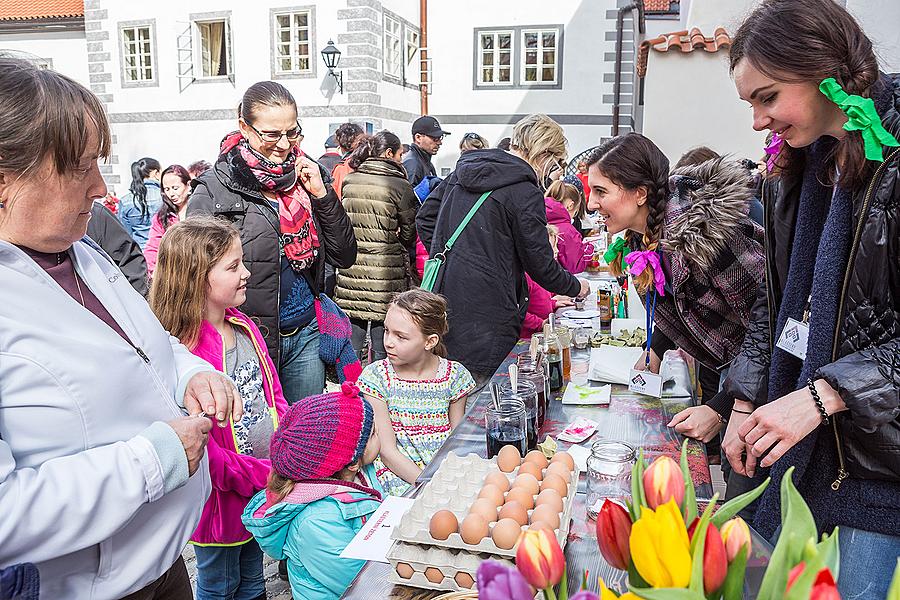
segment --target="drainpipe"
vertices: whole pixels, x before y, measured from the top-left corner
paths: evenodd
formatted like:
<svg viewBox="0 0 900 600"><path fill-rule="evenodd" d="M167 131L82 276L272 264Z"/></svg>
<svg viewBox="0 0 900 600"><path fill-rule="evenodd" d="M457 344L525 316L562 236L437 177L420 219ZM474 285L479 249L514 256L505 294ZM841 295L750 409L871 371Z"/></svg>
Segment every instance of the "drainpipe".
<svg viewBox="0 0 900 600"><path fill-rule="evenodd" d="M421 74L427 72L427 0L420 0L420 70ZM420 111L422 115L428 115L428 85L424 84L420 84Z"/></svg>
<svg viewBox="0 0 900 600"><path fill-rule="evenodd" d="M619 119L620 111L622 54L623 52L623 36L624 16L626 12L631 12L638 9L638 25L640 35L645 33L644 11L643 0L636 0L638 1L619 8L617 12L615 69L614 90L613 118L612 133L613 138L619 134Z"/></svg>

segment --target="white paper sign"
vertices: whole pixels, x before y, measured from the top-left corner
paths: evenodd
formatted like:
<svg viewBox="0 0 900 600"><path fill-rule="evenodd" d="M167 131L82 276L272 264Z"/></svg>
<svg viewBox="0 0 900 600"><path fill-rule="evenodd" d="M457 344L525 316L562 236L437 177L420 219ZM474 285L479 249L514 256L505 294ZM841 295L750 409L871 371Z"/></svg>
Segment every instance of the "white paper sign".
<svg viewBox="0 0 900 600"><path fill-rule="evenodd" d="M777 342L777 347L803 360L806 358L809 332L809 326L805 323L797 321L792 318L788 318L784 328Z"/></svg>
<svg viewBox="0 0 900 600"><path fill-rule="evenodd" d="M412 505L415 499L393 496L387 496L377 510L371 515L362 528L340 554L340 558L355 559L388 563L386 555L392 544L391 534L394 527L400 523L403 516Z"/></svg>
<svg viewBox="0 0 900 600"><path fill-rule="evenodd" d="M661 376L648 371L640 371L632 369L630 373L629 390L633 392L658 398L662 395L663 380Z"/></svg>

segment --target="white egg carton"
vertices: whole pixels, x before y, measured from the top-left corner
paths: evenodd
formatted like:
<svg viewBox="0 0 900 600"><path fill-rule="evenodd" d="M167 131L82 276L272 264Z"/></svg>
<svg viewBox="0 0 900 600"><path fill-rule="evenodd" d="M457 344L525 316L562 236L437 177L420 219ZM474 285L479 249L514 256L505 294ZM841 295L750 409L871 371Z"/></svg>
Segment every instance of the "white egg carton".
<svg viewBox="0 0 900 600"><path fill-rule="evenodd" d="M496 523L491 523L488 535L477 544L469 544L463 541L459 533L452 533L445 541L432 538L429 531L431 517L438 511L444 509L452 511L460 524L468 513L468 509L477 498L485 476L492 471L500 472L495 459L484 459L473 453L463 457L450 452L432 478L425 486L392 534L394 540L427 546L465 550L471 553L483 553L510 558L515 556L516 547L509 549L501 549L491 540L490 533ZM567 495L564 499L559 528L554 531L561 548L566 546L574 497L577 492L578 474L576 469L569 477ZM512 483L518 473L518 468L511 473L504 473ZM532 510L528 510L529 520ZM524 531L529 526L521 526Z"/></svg>
<svg viewBox="0 0 900 600"><path fill-rule="evenodd" d="M424 546L397 541L393 544L386 556L393 568L388 580L392 583L437 590L456 591L475 590L475 584L470 589L459 585L454 578L460 573L466 573L475 581L477 569L483 560L493 559L514 568L514 562L502 556L478 555L464 551ZM426 578L425 571L430 568L436 568L442 572L444 576L440 582L435 583ZM404 578L396 571L399 563L408 564L414 571L412 577Z"/></svg>

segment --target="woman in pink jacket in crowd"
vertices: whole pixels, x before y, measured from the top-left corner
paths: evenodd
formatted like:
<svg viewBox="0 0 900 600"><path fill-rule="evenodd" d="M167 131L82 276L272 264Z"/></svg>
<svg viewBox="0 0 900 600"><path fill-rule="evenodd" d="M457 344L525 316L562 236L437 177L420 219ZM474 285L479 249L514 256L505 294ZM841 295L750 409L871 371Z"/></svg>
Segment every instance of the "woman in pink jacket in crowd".
<svg viewBox="0 0 900 600"><path fill-rule="evenodd" d="M208 447L209 467L213 490L204 508L199 524L190 541L194 545L198 568L197 599L265 599L262 550L241 522L241 515L250 498L265 487L270 469L269 450L271 437L287 407L273 362L268 354L263 336L250 318L234 308L244 303L249 272L243 265L243 251L238 231L229 223L213 217L193 217L171 226L160 244L158 267L150 290L150 304L163 326L190 349L232 379L243 401L244 411L242 418L228 427L215 427L210 431Z"/></svg>
<svg viewBox="0 0 900 600"><path fill-rule="evenodd" d="M569 298L564 296L551 296L550 292L541 287L526 274L526 282L528 286L528 293L529 301L527 311L520 334L521 338L529 338L535 333L542 331L543 326L549 315L559 308L572 305L573 301ZM558 260L560 259L558 246L559 238L559 229L554 225L547 225L550 245L553 249L554 255Z"/></svg>
<svg viewBox="0 0 900 600"><path fill-rule="evenodd" d="M172 165L163 170L161 177L162 201L159 211L153 216L147 243L143 252L147 263L148 277L152 278L157 261L157 256L161 238L170 226L184 218L186 212L191 191L190 181L191 177L187 169L179 165Z"/></svg>
<svg viewBox="0 0 900 600"><path fill-rule="evenodd" d="M547 188L545 202L547 222L557 227L559 231L558 240L558 262L573 275L584 271L593 251L592 246L583 242L582 235L573 224L573 219L582 217L585 209L585 199L581 189L561 179L554 182Z"/></svg>

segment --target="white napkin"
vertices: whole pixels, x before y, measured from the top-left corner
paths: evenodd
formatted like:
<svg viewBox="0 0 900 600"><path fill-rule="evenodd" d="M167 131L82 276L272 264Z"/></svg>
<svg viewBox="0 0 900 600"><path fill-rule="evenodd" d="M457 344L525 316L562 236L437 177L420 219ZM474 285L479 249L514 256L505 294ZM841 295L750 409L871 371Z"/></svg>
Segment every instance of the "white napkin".
<svg viewBox="0 0 900 600"><path fill-rule="evenodd" d="M603 345L597 348L592 348L589 369L589 380L628 385L630 372L644 352L642 348Z"/></svg>

